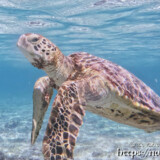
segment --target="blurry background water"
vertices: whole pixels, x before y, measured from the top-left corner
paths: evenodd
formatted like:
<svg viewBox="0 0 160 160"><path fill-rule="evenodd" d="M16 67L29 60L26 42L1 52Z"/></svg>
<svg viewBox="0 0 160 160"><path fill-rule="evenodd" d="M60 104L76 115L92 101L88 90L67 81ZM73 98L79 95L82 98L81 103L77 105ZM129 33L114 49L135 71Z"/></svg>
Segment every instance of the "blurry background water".
<svg viewBox="0 0 160 160"><path fill-rule="evenodd" d="M24 33L32 32L41 34L49 39L57 45L65 55L80 51L84 51L112 61L124 67L133 73L142 80L160 95L160 10L160 0L102 0L56 0L52 1L48 0L43 0L39 1L33 0L1 0L0 3L0 160L6 159L25 160L42 160L41 147L43 137L50 112L50 107L45 118L42 129L35 145L31 147L30 138L32 114L32 92L35 81L40 77L45 75L44 72L33 67L24 57L16 47L16 43L19 36ZM112 160L117 159L130 160L131 156L122 156L118 157L117 148L136 150L145 150L149 147L147 143L152 143L155 145L160 145L160 132L148 134L140 130L131 127L116 123L111 121L87 112L84 120L84 124L81 128L75 149L75 160ZM159 159L159 157L152 155L149 159ZM134 144L141 145L145 145L140 149ZM147 159L138 156L134 159ZM160 146L155 149L160 151ZM149 148L154 149L154 147Z"/></svg>

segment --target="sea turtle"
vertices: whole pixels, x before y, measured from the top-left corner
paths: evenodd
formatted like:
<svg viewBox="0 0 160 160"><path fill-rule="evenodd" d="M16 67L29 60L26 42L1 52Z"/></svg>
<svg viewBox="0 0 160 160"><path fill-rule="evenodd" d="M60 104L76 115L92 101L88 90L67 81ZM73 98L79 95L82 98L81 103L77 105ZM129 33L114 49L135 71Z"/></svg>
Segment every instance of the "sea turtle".
<svg viewBox="0 0 160 160"><path fill-rule="evenodd" d="M33 120L31 142L33 145L38 135L43 121L44 115L49 105L53 92L55 88L58 92L54 100L50 116L43 141L43 154L45 160L64 160L73 159L73 152L80 126L82 125L83 117L85 114L85 110L89 111L117 122L132 126L150 132L160 130L160 98L156 93L140 80L128 71L120 66L109 61L92 55L85 52L74 53L68 56L64 56L58 47L46 38L38 34L28 33L20 36L17 44L24 55L31 63L34 66L45 71L48 76L40 78L35 84L33 95Z"/></svg>

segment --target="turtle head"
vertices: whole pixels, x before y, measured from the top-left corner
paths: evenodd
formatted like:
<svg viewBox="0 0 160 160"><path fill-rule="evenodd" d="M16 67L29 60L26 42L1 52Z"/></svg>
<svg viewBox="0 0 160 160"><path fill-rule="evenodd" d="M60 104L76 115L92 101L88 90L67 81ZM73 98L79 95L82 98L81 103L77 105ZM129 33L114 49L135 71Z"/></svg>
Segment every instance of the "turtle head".
<svg viewBox="0 0 160 160"><path fill-rule="evenodd" d="M55 56L58 51L59 53L59 49L50 41L46 38L38 34L30 33L25 34L21 35L17 43L17 45L19 48L23 53L25 57L29 60L32 65L40 69L42 69L46 66L53 63L54 59Z"/></svg>

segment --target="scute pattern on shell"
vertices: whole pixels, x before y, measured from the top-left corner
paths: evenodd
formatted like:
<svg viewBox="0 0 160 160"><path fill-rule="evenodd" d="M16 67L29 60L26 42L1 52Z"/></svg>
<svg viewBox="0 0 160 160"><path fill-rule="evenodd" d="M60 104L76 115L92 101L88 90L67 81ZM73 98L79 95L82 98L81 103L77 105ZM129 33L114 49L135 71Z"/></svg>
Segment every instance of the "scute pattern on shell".
<svg viewBox="0 0 160 160"><path fill-rule="evenodd" d="M151 110L156 112L160 112L160 99L158 95L143 82L128 71L122 67L107 60L102 59L84 52L80 53L76 53L71 55L70 56L78 67L81 68L81 74L78 75L74 77L75 79L79 76L83 75L83 72L87 72L88 69L88 77L91 74L97 75L104 79L105 82L108 87L111 91L116 93L118 97L123 97L122 100L130 100L133 104L136 107L145 108L143 109Z"/></svg>

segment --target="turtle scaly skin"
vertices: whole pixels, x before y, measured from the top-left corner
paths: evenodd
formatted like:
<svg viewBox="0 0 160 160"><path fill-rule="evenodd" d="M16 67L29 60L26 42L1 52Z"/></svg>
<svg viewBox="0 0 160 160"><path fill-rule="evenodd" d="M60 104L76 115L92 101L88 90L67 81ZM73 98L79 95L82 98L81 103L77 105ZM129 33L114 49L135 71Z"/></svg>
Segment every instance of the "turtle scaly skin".
<svg viewBox="0 0 160 160"><path fill-rule="evenodd" d="M33 66L34 66L45 71L48 76L40 78L35 84L33 98L33 117L32 138L31 136L32 143L34 143L39 133L43 121L44 115L47 109L53 93L51 89L56 89L58 92L53 103L51 112L43 142L43 152L45 160L64 160L73 159L73 151L76 143L76 139L78 135L79 129L82 124L84 115L86 110L115 121L121 123L135 127L150 132L160 130L160 97L150 88L130 72L120 66L109 61L92 55L85 52L75 53L68 56L64 56L56 45L44 37L37 34L29 33L27 34L23 34L19 39L17 44L20 49Z"/></svg>

